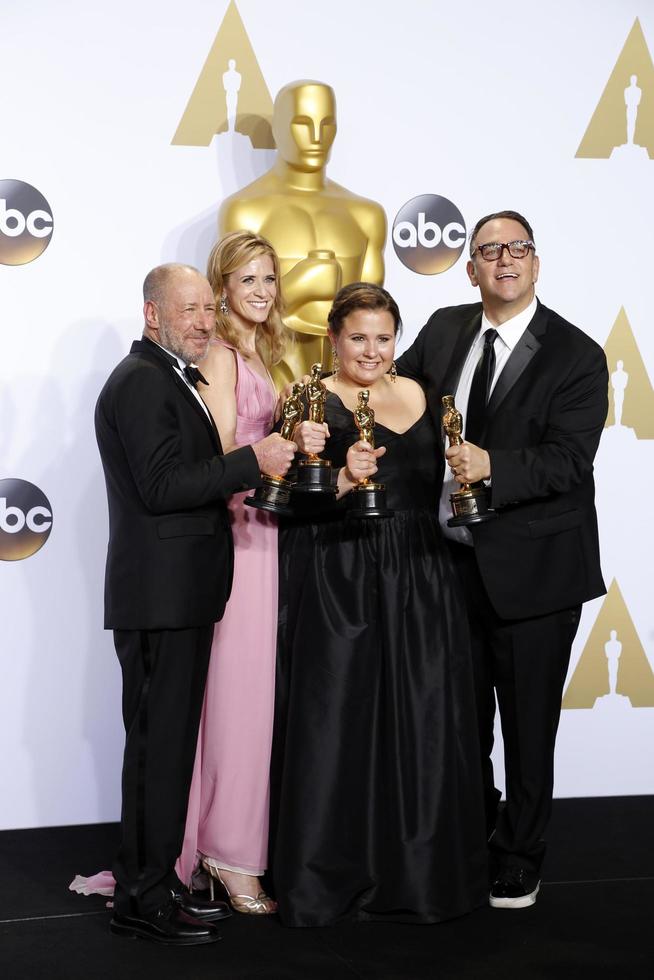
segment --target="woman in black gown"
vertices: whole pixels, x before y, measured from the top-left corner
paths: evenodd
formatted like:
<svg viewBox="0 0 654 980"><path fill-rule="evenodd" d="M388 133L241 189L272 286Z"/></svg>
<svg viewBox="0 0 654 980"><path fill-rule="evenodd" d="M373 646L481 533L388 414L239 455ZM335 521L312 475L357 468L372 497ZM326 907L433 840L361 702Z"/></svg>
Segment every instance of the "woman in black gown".
<svg viewBox="0 0 654 980"><path fill-rule="evenodd" d="M273 871L281 921L290 926L318 926L345 918L435 922L462 914L487 901L486 847L470 659L465 619L437 514L443 467L442 446L418 384L394 376L393 357L400 315L392 298L382 287L354 283L339 292L328 320L338 368L327 384L326 427L304 422L296 438L304 452L322 451L339 471L337 504L317 510L311 494L311 514L288 522L280 536L280 609L275 740L273 750ZM386 488L391 518L348 519L349 491L358 479L374 475ZM359 440L353 417L358 392L367 387L375 414L375 451Z"/></svg>

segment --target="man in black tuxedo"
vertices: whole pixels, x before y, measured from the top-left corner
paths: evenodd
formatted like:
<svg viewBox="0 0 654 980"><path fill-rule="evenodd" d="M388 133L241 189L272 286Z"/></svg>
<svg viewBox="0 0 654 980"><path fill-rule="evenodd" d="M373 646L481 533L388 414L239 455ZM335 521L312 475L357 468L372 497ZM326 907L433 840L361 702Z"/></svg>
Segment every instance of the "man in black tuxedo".
<svg viewBox="0 0 654 980"><path fill-rule="evenodd" d="M180 852L214 623L221 619L231 588L233 545L225 499L229 494L259 485L261 472L284 474L292 461L295 445L274 434L256 444L223 455L216 427L195 386L204 380L193 363L205 357L215 325L215 301L209 282L192 267L173 264L154 268L144 282L144 334L107 380L96 405L95 428L107 486L110 530L105 587L105 628L112 628L123 677L123 713L126 735L122 780L121 845L114 866L116 886L112 932L177 945L208 943L221 938L212 922L229 914L224 903L203 901L188 893L173 870Z"/></svg>
<svg viewBox="0 0 654 980"><path fill-rule="evenodd" d="M594 503L593 461L607 413L608 372L603 350L583 332L540 303L534 294L539 268L531 225L517 212L504 211L481 218L472 232L467 270L472 286L479 286L482 302L437 310L398 362L399 371L425 384L431 413L440 425L442 395L453 394L466 424L464 444L446 450L447 464L440 505L441 521L461 576L471 633L491 863L490 903L493 907L520 908L535 903L545 846L543 836L551 811L554 748L563 688L582 603L606 592L600 568L597 521ZM449 496L461 484L485 481L497 518L465 528L448 528ZM496 693L504 740L506 803L499 811L491 761Z"/></svg>

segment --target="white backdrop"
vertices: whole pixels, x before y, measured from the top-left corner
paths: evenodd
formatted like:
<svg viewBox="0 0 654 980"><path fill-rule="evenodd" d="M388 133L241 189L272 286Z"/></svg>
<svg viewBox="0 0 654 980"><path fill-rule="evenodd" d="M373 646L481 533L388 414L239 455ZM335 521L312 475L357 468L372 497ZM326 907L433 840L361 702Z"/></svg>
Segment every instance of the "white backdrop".
<svg viewBox="0 0 654 980"><path fill-rule="evenodd" d="M204 266L221 200L270 166L275 151L228 152L224 136L207 147L174 146L170 143L227 8L227 0L140 0L64 0L3 4L0 58L3 98L0 178L26 181L45 195L55 219L52 239L44 254L26 265L0 265L3 343L0 361L0 479L28 480L47 494L54 523L47 544L25 560L0 561L2 782L0 828L31 827L118 819L121 750L120 679L110 635L102 631L102 589L107 530L105 491L91 423L96 396L109 371L141 333L141 282L146 271L160 261L181 260ZM299 4L291 0L240 0L237 5L270 92L297 78L316 78L334 86L339 126L328 176L383 205L390 223L405 202L418 194L440 194L456 203L469 229L480 214L508 207L524 212L534 226L541 262L538 297L604 345L623 306L643 361L654 377L654 333L651 328L653 160L575 158L578 147L636 18L654 53L653 0L560 0L501 8L484 0L464 4L423 0ZM641 677L654 665L654 619L649 571L654 543L650 501L654 472L654 440L605 433L597 462L603 565L607 584L616 578L641 645ZM654 728L654 699L644 706L602 711L592 707L563 711L557 754L556 791L560 796L649 793L654 790L650 750ZM402 265L387 242L385 284L399 301L405 324L405 347L435 307L477 299L465 276L465 257L441 276L420 276ZM571 665L573 675L602 606L600 599L585 607ZM643 76L642 120L651 120L654 86Z"/></svg>

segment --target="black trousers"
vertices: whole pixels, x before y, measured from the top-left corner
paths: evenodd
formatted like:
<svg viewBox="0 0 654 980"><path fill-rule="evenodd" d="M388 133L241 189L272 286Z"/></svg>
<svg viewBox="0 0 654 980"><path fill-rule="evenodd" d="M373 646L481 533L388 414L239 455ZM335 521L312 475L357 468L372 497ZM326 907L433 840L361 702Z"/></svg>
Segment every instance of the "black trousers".
<svg viewBox="0 0 654 980"><path fill-rule="evenodd" d="M451 549L465 596L471 636L476 699L489 846L494 870L514 865L539 873L545 852L544 834L551 815L555 741L560 715L562 695L572 645L579 623L581 605L532 619L503 620L494 612L479 572L473 548L451 542ZM498 810L500 792L495 788L491 758L496 700L499 710L503 738L506 785L506 805Z"/></svg>
<svg viewBox="0 0 654 980"><path fill-rule="evenodd" d="M115 630L114 641L123 676L123 717L126 734L122 776L121 844L113 868L116 885L114 905L119 913L135 915L151 912L169 899L170 888L180 886L173 867L182 847L187 807L213 632L213 626L196 629L148 631Z"/></svg>

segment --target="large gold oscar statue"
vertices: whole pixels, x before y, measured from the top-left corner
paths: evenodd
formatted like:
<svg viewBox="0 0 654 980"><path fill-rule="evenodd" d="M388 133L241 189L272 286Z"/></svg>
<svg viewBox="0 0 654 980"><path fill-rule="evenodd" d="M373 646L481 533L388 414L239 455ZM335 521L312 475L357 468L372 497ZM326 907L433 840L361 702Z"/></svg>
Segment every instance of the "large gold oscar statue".
<svg viewBox="0 0 654 980"><path fill-rule="evenodd" d="M284 360L272 371L278 386L308 373L312 362L330 364L326 349L327 315L335 294L342 285L361 280L381 284L384 276L383 254L386 232L385 213L379 204L356 195L325 177L325 168L336 132L336 109L334 92L327 84L311 81L296 81L282 88L274 103L272 129L278 153L276 162L270 171L224 201L219 213L219 235L246 228L269 239L279 255L282 274L282 286L287 309L285 321L295 337Z"/></svg>

